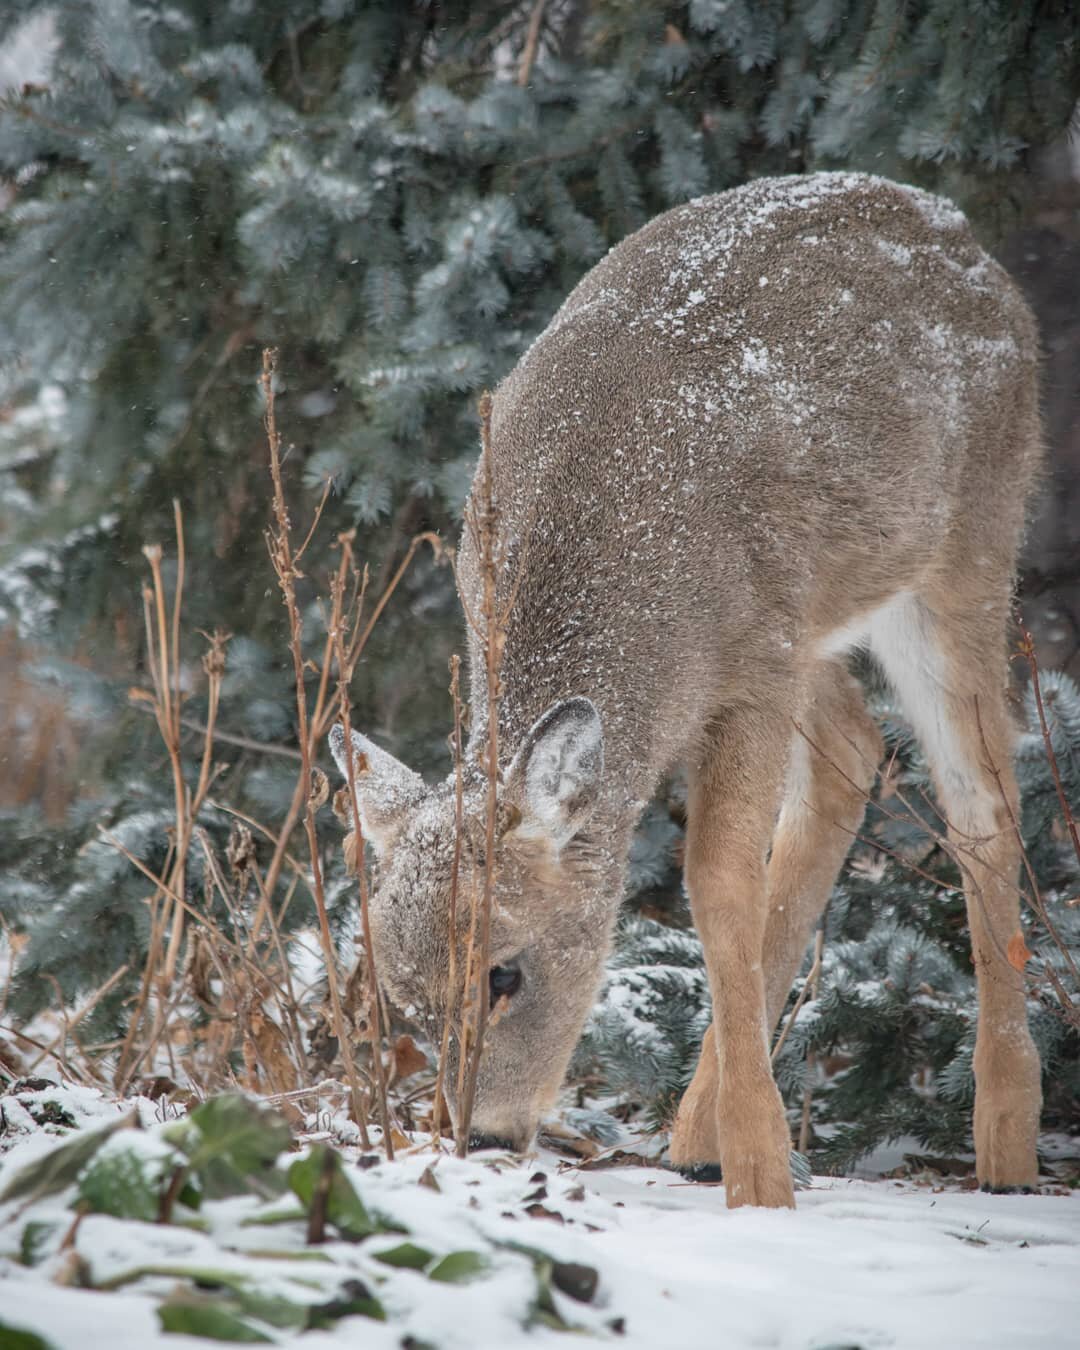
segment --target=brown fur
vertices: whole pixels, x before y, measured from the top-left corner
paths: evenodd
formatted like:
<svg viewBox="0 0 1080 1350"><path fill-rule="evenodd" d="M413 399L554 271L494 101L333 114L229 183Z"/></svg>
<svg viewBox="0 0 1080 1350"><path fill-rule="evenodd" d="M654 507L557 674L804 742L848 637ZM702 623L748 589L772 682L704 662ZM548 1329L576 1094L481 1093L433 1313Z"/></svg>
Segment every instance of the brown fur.
<svg viewBox="0 0 1080 1350"><path fill-rule="evenodd" d="M635 820L661 774L683 760L691 771L686 876L713 992L714 1022L676 1124L671 1152L678 1163L722 1161L729 1204L791 1205L787 1126L769 1066L768 1038L858 821L880 749L876 733L841 659L853 646L868 646L891 681L927 752L965 877L980 997L975 1124L978 1176L994 1186L1034 1182L1039 1066L1027 1028L1023 982L1004 957L1018 920L1018 852L988 764L998 767L1014 808L1010 730L1003 700L1005 628L1025 503L1039 460L1035 329L1023 299L948 203L871 177L835 174L759 181L668 212L622 243L584 279L495 395L492 432L499 528L509 555L502 591L519 584L506 635L500 725L508 799L522 809L523 826L502 841L493 960L521 960L524 987L493 1031L478 1090L475 1129L525 1147L557 1089L603 970ZM379 963L395 993L436 1016L443 994L451 800L448 784L419 796L396 769L374 767L357 794L374 818L390 803L400 828L385 849L375 909ZM482 743L486 718L482 654L472 638L474 745ZM587 867L566 840L585 818L566 816L569 799L589 803ZM466 538L459 562L463 599L478 613L476 558ZM549 868L567 873L557 885L520 857L548 832ZM544 711L575 695L579 703L538 729ZM603 728L603 772L593 741Z"/></svg>

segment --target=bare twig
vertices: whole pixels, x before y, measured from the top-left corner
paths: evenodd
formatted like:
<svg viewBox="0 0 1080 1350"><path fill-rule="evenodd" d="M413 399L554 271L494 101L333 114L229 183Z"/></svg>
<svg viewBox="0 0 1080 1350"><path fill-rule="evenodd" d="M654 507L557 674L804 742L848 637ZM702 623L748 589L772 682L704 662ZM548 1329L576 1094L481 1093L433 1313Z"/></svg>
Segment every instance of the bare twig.
<svg viewBox="0 0 1080 1350"><path fill-rule="evenodd" d="M1025 627L1021 636L1020 651L1029 664L1032 685L1040 728L1059 803L1077 861L1080 863L1080 833L1069 801L1064 789L1044 705L1035 646L1031 633Z"/></svg>
<svg viewBox="0 0 1080 1350"><path fill-rule="evenodd" d="M524 47L517 75L517 85L523 88L528 85L533 65L537 54L546 0L535 0L531 14Z"/></svg>
<svg viewBox="0 0 1080 1350"><path fill-rule="evenodd" d="M414 537L404 558L388 584L364 627L352 634L346 648L346 664L349 680L375 624L394 593L423 543L430 543L438 561L448 554L439 535L428 532ZM325 736L336 715L336 706L329 696L329 677L333 653L333 637L328 631L319 668L320 678L310 717L306 723L311 744L300 752L301 763L313 763L318 744ZM267 894L272 895L277 885L287 854L292 833L302 813L309 790L309 780L302 769L288 810L276 840L274 851L265 876ZM267 913L266 903L260 903L252 920L251 942L258 940Z"/></svg>
<svg viewBox="0 0 1080 1350"><path fill-rule="evenodd" d="M813 962L790 1014L771 1051L770 1062L775 1063L797 1019L798 1015L812 988L816 990L817 980L821 970L822 955L824 939L824 925L818 927L815 937Z"/></svg>
<svg viewBox="0 0 1080 1350"><path fill-rule="evenodd" d="M99 987L73 1016L64 1019L64 1031L50 1043L41 1049L37 1056L26 1068L26 1074L32 1073L42 1061L64 1043L71 1032L97 1005L123 977L130 968L125 964L114 971L110 977Z"/></svg>
<svg viewBox="0 0 1080 1350"><path fill-rule="evenodd" d="M449 944L448 995L444 1017L432 1111L432 1142L436 1149L441 1148L441 1124L444 1098L445 1070L458 993L457 952L457 914L463 834L463 771L462 710L460 694L460 658L456 653L450 660L451 681L450 688L453 712L453 754L455 781L455 821L448 922Z"/></svg>
<svg viewBox="0 0 1080 1350"><path fill-rule="evenodd" d="M349 672L345 659L343 606L346 580L352 571L352 543L354 535L351 531L338 536L342 551L341 563L332 588L332 626L339 677L338 706L345 738L347 786L358 865L361 919L370 1003L369 1022L376 1101L387 1160L393 1160L394 1148L387 1099L387 1088L382 1053L378 982L371 936L367 876L363 861L363 834L356 793L356 762L353 754L348 679Z"/></svg>
<svg viewBox="0 0 1080 1350"><path fill-rule="evenodd" d="M456 1151L459 1157L467 1155L473 1107L489 1009L487 982L490 959L490 922L496 867L499 767L498 711L502 693L500 675L505 634L505 615L500 615L497 600L497 580L502 560L499 552L491 436L492 399L486 392L480 399L481 456L477 487L467 509L466 522L477 548L480 581L487 725L483 765L486 782L485 807L485 833L482 892L479 898L479 960L469 959L466 977L465 1011L472 1011L471 1038L463 1016L461 1055L466 1068L460 1103ZM474 915L478 897L474 887Z"/></svg>
<svg viewBox="0 0 1080 1350"><path fill-rule="evenodd" d="M293 661L300 749L303 756L300 784L305 788L304 815L312 877L312 885L325 964L334 1027L350 1091L351 1109L364 1147L370 1147L363 1098L349 1049L349 1038L337 980L336 957L325 901L321 862L315 825L315 812L322 796L319 785L313 778L312 742L305 686L300 618L295 589L297 571L291 544L291 530L281 474L281 440L276 423L275 400L276 351L264 349L261 381L266 407L265 422L270 458L275 526L267 531L267 545L278 580L288 619L290 649ZM273 893L269 876L266 881L267 895Z"/></svg>

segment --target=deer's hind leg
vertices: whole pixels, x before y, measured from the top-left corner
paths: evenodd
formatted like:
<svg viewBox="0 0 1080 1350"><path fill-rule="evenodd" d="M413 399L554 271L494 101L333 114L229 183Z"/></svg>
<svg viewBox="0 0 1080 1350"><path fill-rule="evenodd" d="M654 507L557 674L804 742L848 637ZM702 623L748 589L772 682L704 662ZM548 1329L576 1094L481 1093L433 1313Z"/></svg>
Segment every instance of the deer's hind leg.
<svg viewBox="0 0 1080 1350"><path fill-rule="evenodd" d="M842 662L824 662L815 675L789 746L782 804L765 873L766 911L764 962L767 1032L775 1027L813 930L860 824L881 752L880 738L857 685ZM719 1127L720 1058L712 1025L704 1037L697 1071L682 1101L675 1124L671 1152L673 1161L694 1175L709 1176L722 1155Z"/></svg>
<svg viewBox="0 0 1080 1350"><path fill-rule="evenodd" d="M948 843L963 875L979 1002L974 1066L976 1089L974 1128L977 1176L991 1189L1033 1186L1037 1178L1036 1146L1041 1100L1039 1059L1028 1028L1024 977L1008 960L1008 944L1020 926L1020 850L1010 817L1018 819L1018 795L1012 769L1013 736L1005 700L1005 629L1007 613L1006 587L964 586L962 570L956 567L932 597L900 596L872 622L870 641L925 752L948 824Z"/></svg>

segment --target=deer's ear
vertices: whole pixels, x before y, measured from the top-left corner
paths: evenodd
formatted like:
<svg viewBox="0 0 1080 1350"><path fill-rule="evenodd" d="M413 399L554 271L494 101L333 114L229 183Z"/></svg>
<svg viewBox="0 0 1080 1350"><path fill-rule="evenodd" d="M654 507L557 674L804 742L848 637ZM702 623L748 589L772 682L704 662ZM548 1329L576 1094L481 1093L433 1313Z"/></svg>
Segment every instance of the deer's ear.
<svg viewBox="0 0 1080 1350"><path fill-rule="evenodd" d="M364 835L379 854L386 852L425 793L424 781L413 771L361 734L352 730L351 735L356 802ZM349 775L344 732L340 725L335 725L328 734L332 754L347 784Z"/></svg>
<svg viewBox="0 0 1080 1350"><path fill-rule="evenodd" d="M579 696L555 703L529 730L506 775L506 796L522 813L515 831L519 836L548 838L558 852L582 828L595 806L603 775L603 735L600 717L592 701Z"/></svg>

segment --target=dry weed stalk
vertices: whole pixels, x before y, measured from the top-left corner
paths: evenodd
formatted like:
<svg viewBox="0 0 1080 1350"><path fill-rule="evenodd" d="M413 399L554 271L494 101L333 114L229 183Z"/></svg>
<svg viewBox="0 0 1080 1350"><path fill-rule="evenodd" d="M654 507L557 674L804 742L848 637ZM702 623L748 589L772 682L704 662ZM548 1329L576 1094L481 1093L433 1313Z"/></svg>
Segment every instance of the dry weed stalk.
<svg viewBox="0 0 1080 1350"><path fill-rule="evenodd" d="M66 1059L66 1042L73 1031L80 1023L127 973L129 967L125 964L117 968L94 992L72 1016L67 1016L63 1004L62 997L59 1005L62 1017L63 1029L52 1041L42 1047L37 1055L24 1069L25 1076L32 1074L44 1060L53 1055L61 1062Z"/></svg>
<svg viewBox="0 0 1080 1350"><path fill-rule="evenodd" d="M1071 992L1051 962L1044 959L1042 963L1043 976L1054 992L1057 1008L1069 1026L1080 1032L1080 970L1073 954L1053 918L1037 883L1025 851L1024 862L1031 890L1028 900L1062 961L1072 985ZM1030 632L1022 624L1018 653L1028 664L1040 730L1063 820L1076 860L1080 866L1080 838L1074 813L1064 788L1045 705L1034 641ZM1019 840L1020 834L1018 822L1013 818L1013 826ZM998 779L996 768L992 765L992 769Z"/></svg>
<svg viewBox="0 0 1080 1350"><path fill-rule="evenodd" d="M266 532L267 547L281 590L288 620L290 650L293 661L300 749L303 756L300 783L304 788L304 823L308 842L312 893L315 901L334 1026L349 1089L351 1114L359 1130L363 1147L370 1148L366 1106L349 1048L350 1044L337 981L337 961L326 906L321 860L314 815L330 794L325 774L313 764L314 739L308 712L300 618L295 586L302 549L294 555L291 542L291 525L286 504L281 473L281 439L276 422L275 395L276 351L265 349L261 382L265 403L265 425L270 456L275 526ZM325 659L320 676L320 696L324 696L331 662ZM342 622L340 593L335 601L337 612L331 616L331 629ZM266 881L267 898L273 890L269 874ZM284 827L280 838L287 838Z"/></svg>
<svg viewBox="0 0 1080 1350"><path fill-rule="evenodd" d="M1028 664L1040 728L1063 818L1078 863L1080 863L1080 836L1073 811L1063 786L1045 707L1034 640L1030 632L1022 626L1019 653Z"/></svg>
<svg viewBox="0 0 1080 1350"><path fill-rule="evenodd" d="M174 501L177 555L175 588L169 600L163 575L163 550L159 544L144 547L151 577L142 594L151 690L132 689L132 701L155 718L168 757L173 789L174 818L164 865L156 872L103 827L99 834L149 880L150 936L140 981L124 1039L92 1048L94 1053L118 1051L113 1084L125 1092L142 1066L163 1046L170 1074L176 1075L178 1056L193 1083L207 1092L232 1079L234 1052L239 1048L250 1088L268 1086L284 1098L297 1089L309 1061L303 1045L302 1017L282 934L282 921L302 877L315 898L334 1024L348 1082L349 1104L365 1146L369 1146L362 1075L352 1062L338 987L314 817L330 788L315 759L319 743L338 714L348 726L347 686L376 622L422 546L430 544L439 563L451 556L433 532L415 535L365 623L360 624L368 575L358 576L349 535L341 536L342 560L331 586L331 608L320 666L303 660L295 585L300 562L315 533L330 489L328 485L300 548L293 547L281 473L281 442L274 413L274 354L266 352L262 375L273 487L274 526L266 537L287 610L299 725L299 751L283 750L301 761L290 811L277 832L223 805L236 820L226 853L231 879L197 820L204 806L219 806L209 797L218 771L213 762L215 739L230 740L262 750L267 747L221 733L216 727L228 634L214 633L202 662L207 679L207 714L199 724L184 717L180 646L186 559L182 512ZM373 1003L369 1011L374 1063L374 1089L388 1152L394 1151L380 1048L380 1012L372 962L365 876L361 876L361 910ZM115 973L73 1017L64 1010L64 1031L52 1045L19 1036L41 1059L63 1047L79 1023L126 972ZM186 783L180 754L183 729L200 733L201 753L194 787ZM189 896L189 853L199 843L206 901L201 905ZM289 850L289 842L302 813L309 850L310 876ZM265 873L258 866L251 830L273 842L273 854ZM209 1024L194 1034L181 1009L194 1003L208 1013ZM229 938L212 916L217 898L230 916L233 936ZM63 1059L63 1072L87 1082L98 1074L89 1058L79 1073ZM309 668L318 674L317 691L309 713L304 683ZM294 874L279 905L275 895L286 865ZM330 685L333 668L339 673L336 697ZM248 894L256 899L249 917Z"/></svg>
<svg viewBox="0 0 1080 1350"><path fill-rule="evenodd" d="M529 84L532 70L538 52L542 23L547 0L535 0L530 17L524 48L520 61L516 79L518 86L524 88Z"/></svg>
<svg viewBox="0 0 1080 1350"><path fill-rule="evenodd" d="M265 875L266 897L256 910L251 929L251 942L258 941L269 910L269 904L288 856L288 843L304 809L310 785L302 764L312 762L318 745L326 735L337 714L338 702L331 696L329 683L334 661L334 637L329 624L318 671L319 681L307 724L311 743L300 755L302 766L288 811L277 835L273 854ZM423 545L430 545L437 563L449 562L451 555L438 535L431 531L419 533L413 537L406 552L362 628L357 623L353 624L344 643L345 658L342 668L348 670L350 678L377 621ZM302 547L294 556L294 564L298 562L311 539L318 519L317 515Z"/></svg>
<svg viewBox="0 0 1080 1350"><path fill-rule="evenodd" d="M361 922L368 991L368 1024L370 1037L375 1095L384 1148L388 1161L394 1159L394 1146L388 1106L386 1074L382 1053L382 1043L379 988L371 938L367 876L363 861L363 834L356 794L356 762L353 753L346 753L347 794L359 887ZM341 551L340 565L331 587L332 610L329 627L338 674L338 708L347 747L352 745L349 687L355 663L349 661L346 640L347 632L358 629L359 623L349 624L348 617L351 612L359 618L366 589L366 579L353 589L356 605L350 605L346 599L347 582L357 576L352 551L355 531L347 531L339 536Z"/></svg>
<svg viewBox="0 0 1080 1350"><path fill-rule="evenodd" d="M812 964L794 1005L771 1051L770 1060L775 1063L792 1029L805 1002L813 990L816 998L817 981L821 971L824 940L824 926L819 926L815 934L814 953Z"/></svg>
<svg viewBox="0 0 1080 1350"><path fill-rule="evenodd" d="M460 657L455 653L450 660L450 691L453 713L453 758L455 781L455 822L448 918L449 945L448 994L441 1037L432 1113L432 1142L436 1149L441 1148L441 1132L445 1095L445 1070L451 1034L457 1009L458 982L457 961L457 918L464 817L463 747L462 736L462 707L460 693Z"/></svg>
<svg viewBox="0 0 1080 1350"><path fill-rule="evenodd" d="M499 771L498 711L502 696L501 671L507 621L514 597L514 587L506 605L500 608L497 597L497 581L506 559L499 539L491 440L492 399L486 391L480 399L481 451L478 479L466 509L465 524L477 556L481 588L479 617L465 606L466 620L482 642L486 701L486 741L480 756L486 784L482 886L472 885L470 936L467 951L460 1043L461 1087L456 1138L456 1155L466 1157L480 1061L490 1013L486 977L490 964L490 923L496 872ZM457 941L456 932L450 931L451 947ZM479 948L474 939L479 930Z"/></svg>
<svg viewBox="0 0 1080 1350"><path fill-rule="evenodd" d="M151 876L156 886L148 902L151 913L151 934L139 992L115 1069L114 1084L124 1092L138 1065L164 1040L172 1071L176 1066L169 1030L169 1011L174 1002L177 966L185 929L187 861L193 828L214 778L213 741L224 663L225 633L214 633L203 664L208 678L208 714L197 783L193 793L184 778L180 752L182 702L180 640L186 552L180 502L173 502L177 550L177 570L171 610L167 604L162 571L162 546L146 545L143 551L151 568L151 584L142 589L151 690L130 690L130 698L150 705L168 755L173 786L175 822L166 864L160 876ZM152 1001L153 1019L145 1046L137 1053L136 1046L141 1026Z"/></svg>
<svg viewBox="0 0 1080 1350"><path fill-rule="evenodd" d="M1071 992L1050 960L1042 959L1038 973L1028 969L1033 954L1028 949L1021 929L1000 953L1027 981L1030 993L1048 1002L1071 1028L1080 1029L1080 967L1049 910L1024 843L1020 822L1014 811L999 768L989 751L976 699L975 713L987 766L995 782L1019 848L1027 888L1013 878L997 877L1016 889L1023 903L1034 913L1058 955L1073 987ZM1046 711L1034 641L1030 632L1021 624L1017 655L1027 661L1042 740L1067 834L1076 857L1080 864L1080 832L1063 784ZM928 830L935 845L947 852L961 871L966 885L978 892L968 860L977 856L984 867L979 838L966 837L944 816L945 831ZM952 886L875 840L832 821L835 827L887 856L934 886L949 890ZM820 962L816 944L814 965L798 1002L772 1053L775 1060L810 986L820 976ZM840 766L796 722L796 729L814 752L822 758L851 785L856 786ZM878 800L877 806L889 820L901 822L904 818ZM894 795L909 813L914 811L901 790ZM806 1135L806 1103L804 1098L804 1125L799 1137ZM851 738L845 737L849 745L858 750ZM931 803L940 815L942 808Z"/></svg>

